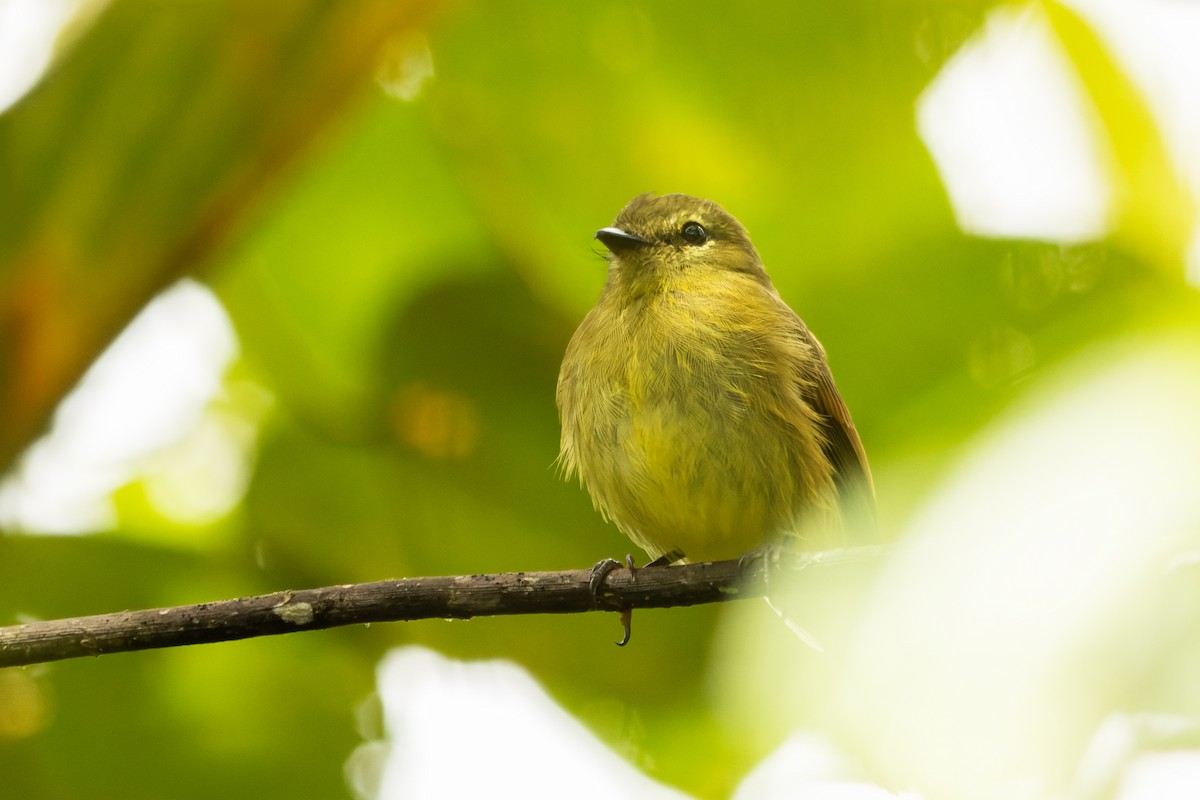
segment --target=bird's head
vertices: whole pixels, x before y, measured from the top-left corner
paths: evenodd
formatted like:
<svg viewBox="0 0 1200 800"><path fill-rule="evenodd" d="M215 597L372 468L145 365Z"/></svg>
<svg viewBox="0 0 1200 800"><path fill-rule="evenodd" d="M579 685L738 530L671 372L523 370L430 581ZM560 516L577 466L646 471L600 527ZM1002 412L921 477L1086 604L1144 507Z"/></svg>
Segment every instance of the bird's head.
<svg viewBox="0 0 1200 800"><path fill-rule="evenodd" d="M712 201L681 194L655 195L649 193L633 198L620 213L612 226L600 229L595 235L611 252L613 268L631 283L666 280L686 274L693 278L701 278L710 271L744 273L764 283L769 283L760 257L744 227L733 217Z"/></svg>

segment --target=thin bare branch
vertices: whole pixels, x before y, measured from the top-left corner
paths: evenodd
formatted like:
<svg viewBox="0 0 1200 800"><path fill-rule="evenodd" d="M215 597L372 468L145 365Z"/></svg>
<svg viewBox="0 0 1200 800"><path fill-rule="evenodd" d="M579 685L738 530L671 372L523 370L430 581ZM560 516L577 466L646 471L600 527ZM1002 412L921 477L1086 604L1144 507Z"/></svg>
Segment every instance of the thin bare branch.
<svg viewBox="0 0 1200 800"><path fill-rule="evenodd" d="M33 622L0 628L0 667L25 665L85 656L224 641L357 624L437 618L460 619L485 616L600 611L687 606L763 595L768 559L754 559L644 568L632 574L625 568L610 573L596 599L589 590L590 569L549 572L527 572L402 579L289 591L208 603ZM864 547L800 555L770 569L793 570L861 561L878 555L878 547Z"/></svg>

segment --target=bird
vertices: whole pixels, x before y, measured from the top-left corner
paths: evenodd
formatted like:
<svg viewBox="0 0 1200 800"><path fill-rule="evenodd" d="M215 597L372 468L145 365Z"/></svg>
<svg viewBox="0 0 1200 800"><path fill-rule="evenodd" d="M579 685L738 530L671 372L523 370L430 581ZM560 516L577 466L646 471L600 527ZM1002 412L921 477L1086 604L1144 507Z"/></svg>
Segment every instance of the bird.
<svg viewBox="0 0 1200 800"><path fill-rule="evenodd" d="M577 475L598 510L657 563L735 560L765 548L791 544L809 550L842 544L848 528L874 516L874 485L864 446L831 373L824 347L777 292L745 227L715 202L687 195L645 193L634 198L595 237L609 251L606 281L601 296L570 339L561 365L556 394L561 426L559 468L567 479Z"/></svg>

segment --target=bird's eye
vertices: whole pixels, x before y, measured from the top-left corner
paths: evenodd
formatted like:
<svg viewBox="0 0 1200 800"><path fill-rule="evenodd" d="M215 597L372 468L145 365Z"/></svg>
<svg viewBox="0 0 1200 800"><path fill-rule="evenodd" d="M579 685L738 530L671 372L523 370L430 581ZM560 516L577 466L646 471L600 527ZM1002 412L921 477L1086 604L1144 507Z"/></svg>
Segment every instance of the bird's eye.
<svg viewBox="0 0 1200 800"><path fill-rule="evenodd" d="M698 223L694 221L689 221L682 226L680 233L684 241L691 245L701 245L707 242L709 237L705 229Z"/></svg>

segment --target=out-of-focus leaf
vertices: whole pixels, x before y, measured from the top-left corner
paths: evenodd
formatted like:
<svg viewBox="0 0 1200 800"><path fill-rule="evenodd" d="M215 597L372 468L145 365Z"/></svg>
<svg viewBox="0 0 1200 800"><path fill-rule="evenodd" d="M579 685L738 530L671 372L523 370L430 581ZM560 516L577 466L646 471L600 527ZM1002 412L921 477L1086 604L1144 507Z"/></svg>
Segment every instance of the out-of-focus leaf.
<svg viewBox="0 0 1200 800"><path fill-rule="evenodd" d="M1179 170L1173 165L1163 137L1144 97L1095 32L1077 13L1060 2L1045 0L1042 5L1057 36L1077 68L1079 75L1095 106L1108 137L1115 160L1111 175L1116 187L1118 236L1148 264L1174 277L1182 276L1197 217L1196 203L1183 182Z"/></svg>
<svg viewBox="0 0 1200 800"><path fill-rule="evenodd" d="M0 219L0 411L6 420L0 435L0 466L6 465L36 435L53 406L108 341L152 295L182 275L200 270L246 223L248 214L286 177L288 167L334 121L376 68L380 48L390 37L422 21L432 3L355 0L334 4L308 0L243 3L230 0L184 4L159 0L116 1L53 74L16 107L0 117Z"/></svg>

